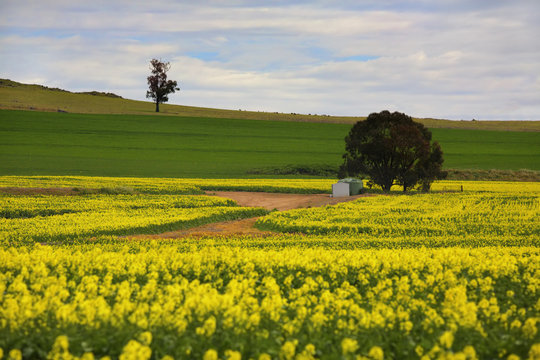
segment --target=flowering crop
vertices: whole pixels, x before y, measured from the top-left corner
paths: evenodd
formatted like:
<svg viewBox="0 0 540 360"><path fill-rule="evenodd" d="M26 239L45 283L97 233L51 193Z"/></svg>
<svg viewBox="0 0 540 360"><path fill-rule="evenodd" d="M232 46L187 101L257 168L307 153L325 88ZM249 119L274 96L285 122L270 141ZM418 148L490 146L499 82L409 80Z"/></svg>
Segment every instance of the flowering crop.
<svg viewBox="0 0 540 360"><path fill-rule="evenodd" d="M138 192L152 194L202 194L205 190L216 191L257 191L291 193L326 193L331 191L331 184L336 181L325 179L197 179L151 178L92 177L74 176L0 176L0 187L46 188L51 187L61 187L76 188L81 190L106 188L111 190L128 188Z"/></svg>
<svg viewBox="0 0 540 360"><path fill-rule="evenodd" d="M321 234L344 233L354 237L358 236L395 239L450 238L459 237L463 239L475 238L484 240L491 239L536 239L540 239L540 201L537 195L506 193L445 193L441 194L427 194L368 197L359 199L353 202L319 208L294 210L283 212L276 212L258 220L258 226L262 228L288 232L297 232Z"/></svg>
<svg viewBox="0 0 540 360"><path fill-rule="evenodd" d="M337 180L327 179L205 179L147 178L97 177L71 176L0 176L0 187L46 188L51 187L61 187L76 188L80 190L107 188L111 190L120 189L132 189L137 192L152 194L202 194L204 190L213 191L258 191L288 193L331 193L331 186ZM447 180L434 182L432 189L436 191L459 191L462 185L465 192L505 192L535 194L540 194L540 184L533 182L473 181L463 181ZM393 192L400 192L399 187L394 187Z"/></svg>
<svg viewBox="0 0 540 360"><path fill-rule="evenodd" d="M265 209L239 207L231 200L205 196L139 195L94 195L90 196L71 196L67 197L49 196L0 196L0 242L64 241L103 235L122 235L142 233L154 233L191 227L208 223L250 217L265 214Z"/></svg>
<svg viewBox="0 0 540 360"><path fill-rule="evenodd" d="M196 186L177 181L176 179L133 178L111 177L60 176L0 176L0 187L46 188L53 187L61 187L76 188L81 190L92 189L108 188L112 189L121 187L128 188L144 193L157 194L200 194L201 190Z"/></svg>
<svg viewBox="0 0 540 360"><path fill-rule="evenodd" d="M521 182L499 181L470 181L449 180L435 181L432 186L432 190L437 191L460 191L463 185L464 192L480 192L503 193L518 193L532 195L540 195L540 183L536 182Z"/></svg>
<svg viewBox="0 0 540 360"><path fill-rule="evenodd" d="M292 183L288 180L227 180L165 179L77 178L27 177L0 177L0 186L79 186L86 188L132 186L137 192L154 194L60 196L0 196L0 358L92 359L106 357L125 359L257 359L445 359L540 358L540 304L539 185L467 183L463 193L447 193L453 182L437 183L440 193L408 195L373 196L335 206L272 213L259 220L259 226L285 232L259 239L245 236L176 239L155 241L120 238L116 235L159 232L212 222L267 214L263 209L237 207L234 201L205 196L171 195L213 189L318 191L331 183L327 180Z"/></svg>
<svg viewBox="0 0 540 360"><path fill-rule="evenodd" d="M29 357L45 357L47 353L69 352L78 356L92 352L94 356L128 356L130 352L147 354L141 358L172 356L176 358L273 358L294 359L325 358L346 359L361 356L372 358L418 358L422 356L454 358L494 358L515 355L526 357L538 350L540 299L540 252L537 247L464 249L460 248L389 250L340 250L289 248L277 251L208 246L198 249L186 249L173 242L109 242L53 247L40 245L0 250L0 345L6 354L16 348Z"/></svg>

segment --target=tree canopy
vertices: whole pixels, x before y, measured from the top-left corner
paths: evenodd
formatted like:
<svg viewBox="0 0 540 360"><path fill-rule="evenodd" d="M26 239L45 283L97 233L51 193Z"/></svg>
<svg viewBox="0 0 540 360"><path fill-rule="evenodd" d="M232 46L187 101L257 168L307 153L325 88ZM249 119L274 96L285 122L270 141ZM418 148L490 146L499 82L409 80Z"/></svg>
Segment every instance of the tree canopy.
<svg viewBox="0 0 540 360"><path fill-rule="evenodd" d="M387 193L393 185L401 185L405 191L419 185L423 191L428 191L434 179L446 178L446 173L442 171L443 153L438 142L431 142L432 136L431 132L420 123L414 122L410 116L397 112L381 111L383 112L370 114L366 120L357 122L352 128L345 139L346 145L346 152L343 156L345 162L340 166L339 176L367 176L375 184L379 185Z"/></svg>
<svg viewBox="0 0 540 360"><path fill-rule="evenodd" d="M146 98L152 98L156 105L156 112L159 112L159 104L169 101L168 94L173 93L178 90L180 90L177 86L177 81L167 80L167 73L170 68L170 63L161 61L156 59L151 59L150 65L151 75L146 78L149 86L149 89L146 94Z"/></svg>

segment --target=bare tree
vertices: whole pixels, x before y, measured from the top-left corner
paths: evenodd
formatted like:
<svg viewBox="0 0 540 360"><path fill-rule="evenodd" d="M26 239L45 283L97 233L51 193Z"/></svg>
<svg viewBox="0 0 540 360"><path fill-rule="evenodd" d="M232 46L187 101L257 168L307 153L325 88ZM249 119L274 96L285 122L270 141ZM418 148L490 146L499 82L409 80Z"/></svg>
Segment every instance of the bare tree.
<svg viewBox="0 0 540 360"><path fill-rule="evenodd" d="M156 105L156 112L159 112L159 104L169 101L168 94L181 90L177 86L177 81L167 80L167 73L170 68L170 63L161 61L156 59L151 59L150 65L151 75L147 77L149 88L146 95L147 98L152 98Z"/></svg>

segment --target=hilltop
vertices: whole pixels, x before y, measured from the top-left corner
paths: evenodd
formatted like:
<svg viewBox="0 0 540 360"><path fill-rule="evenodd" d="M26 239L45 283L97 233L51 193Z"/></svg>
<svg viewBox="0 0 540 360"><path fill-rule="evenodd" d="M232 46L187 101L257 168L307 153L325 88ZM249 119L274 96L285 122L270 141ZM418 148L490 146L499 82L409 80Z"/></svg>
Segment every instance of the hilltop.
<svg viewBox="0 0 540 360"><path fill-rule="evenodd" d="M160 106L161 112L156 115L154 104L150 102L125 99L116 94L94 91L77 93L57 88L50 88L42 85L24 84L6 79L0 79L0 109L25 110L56 112L65 112L83 114L126 114L172 116L261 120L330 123L351 124L366 118L360 116L356 117L264 112L218 109L180 105L163 104ZM540 121L457 121L427 118L416 118L416 120L431 128L465 129L511 131L540 131Z"/></svg>

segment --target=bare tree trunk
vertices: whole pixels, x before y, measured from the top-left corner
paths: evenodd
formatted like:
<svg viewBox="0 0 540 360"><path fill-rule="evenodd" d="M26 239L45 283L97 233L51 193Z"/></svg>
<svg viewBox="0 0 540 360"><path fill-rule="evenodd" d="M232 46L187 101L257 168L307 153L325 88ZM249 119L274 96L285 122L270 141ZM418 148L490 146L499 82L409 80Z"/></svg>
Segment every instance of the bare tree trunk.
<svg viewBox="0 0 540 360"><path fill-rule="evenodd" d="M393 182L393 179L392 181L384 181L384 182L381 186L384 192L390 192Z"/></svg>
<svg viewBox="0 0 540 360"><path fill-rule="evenodd" d="M156 112L159 112L159 102L156 101Z"/></svg>

